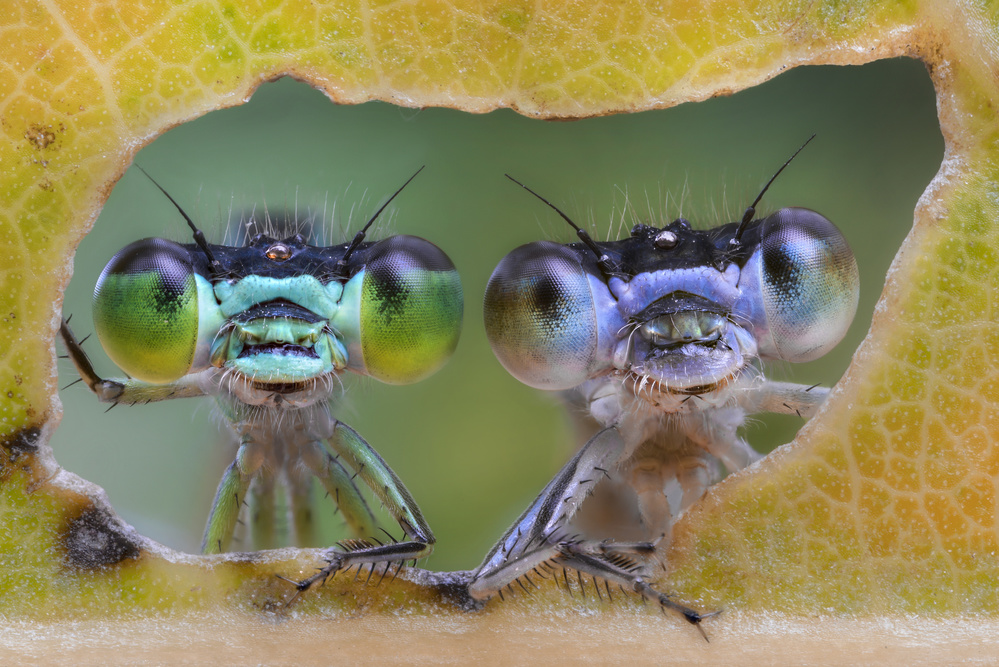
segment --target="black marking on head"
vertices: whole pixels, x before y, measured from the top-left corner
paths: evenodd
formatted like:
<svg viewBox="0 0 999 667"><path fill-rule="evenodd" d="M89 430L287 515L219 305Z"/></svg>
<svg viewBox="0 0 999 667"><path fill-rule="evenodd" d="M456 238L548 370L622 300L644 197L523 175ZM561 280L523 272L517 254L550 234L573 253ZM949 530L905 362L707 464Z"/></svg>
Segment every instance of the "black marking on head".
<svg viewBox="0 0 999 667"><path fill-rule="evenodd" d="M761 221L755 221L745 230L742 244L735 246L729 243L739 225L732 223L705 230L694 229L687 220L680 218L661 228L640 224L633 227L629 238L602 243L602 247L617 267L613 274L626 280L642 273L703 267L712 267L723 272L729 264L745 265L759 240ZM584 264L585 252L580 243L571 244Z"/></svg>
<svg viewBox="0 0 999 667"><path fill-rule="evenodd" d="M296 233L281 240L265 234L258 234L240 246L212 245L213 251L219 262L220 267L216 275L211 274L210 267L202 256L193 252L197 247L189 244L184 246L191 254L191 260L197 273L209 279L237 281L249 275L279 279L310 274L324 283L328 282L347 246L343 244L332 246L311 246L302 235ZM269 255L276 244L281 246L280 260ZM363 248L372 244L361 244Z"/></svg>
<svg viewBox="0 0 999 667"><path fill-rule="evenodd" d="M661 228L638 224L632 228L630 238L597 244L559 209L529 188L507 175L513 181L552 208L577 230L582 243L566 244L579 255L580 262L591 276L597 274L590 264L606 277L614 276L627 280L639 274L661 270L675 270L704 266L723 271L731 264L743 267L760 243L762 221L756 218L756 207L778 176L814 137L813 134L777 171L762 189L752 204L747 208L742 220L706 230L694 230L686 219L680 218Z"/></svg>
<svg viewBox="0 0 999 667"><path fill-rule="evenodd" d="M59 538L65 551L64 564L71 569L87 571L98 570L117 565L127 560L136 560L141 554L141 548L125 528L118 518L105 509L90 504L85 506L79 515L71 519Z"/></svg>

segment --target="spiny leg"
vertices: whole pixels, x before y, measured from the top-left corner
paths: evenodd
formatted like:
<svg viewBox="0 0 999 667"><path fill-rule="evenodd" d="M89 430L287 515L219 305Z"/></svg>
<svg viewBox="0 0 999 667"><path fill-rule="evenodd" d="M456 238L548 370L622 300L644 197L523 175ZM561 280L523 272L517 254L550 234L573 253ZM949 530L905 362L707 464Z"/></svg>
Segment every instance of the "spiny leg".
<svg viewBox="0 0 999 667"><path fill-rule="evenodd" d="M300 592L307 589L317 581L324 581L338 571L356 565L399 562L424 558L432 553L435 538L411 495L401 481L369 444L352 429L338 421L329 442L330 446L340 459L356 472L353 477L360 477L400 524L409 540L385 544L374 544L366 540L346 541L327 552L328 564L314 575L296 584ZM338 467L340 462L331 459ZM366 534L370 537L373 531Z"/></svg>
<svg viewBox="0 0 999 667"><path fill-rule="evenodd" d="M830 390L825 387L784 382L766 381L763 386L751 392L747 392L740 402L749 413L766 412L781 414L796 414L805 419L811 418L826 399Z"/></svg>
<svg viewBox="0 0 999 667"><path fill-rule="evenodd" d="M706 616L671 601L668 596L657 591L645 582L641 575L641 568L629 558L630 554L646 555L654 551L656 545L651 542L618 543L606 541L577 541L567 536L566 527L596 484L630 452L616 428L607 428L596 434L563 468L495 546L475 573L468 589L474 599L487 599L549 562L616 583L660 604L664 608L679 612L691 623L698 624ZM661 485L657 491L662 496Z"/></svg>
<svg viewBox="0 0 999 667"><path fill-rule="evenodd" d="M592 543L575 543L567 542L562 545L560 553L553 562L591 576L615 583L627 590L632 590L644 598L657 603L663 608L679 613L688 622L695 625L706 640L707 636L700 624L704 619L716 615L720 612L703 614L683 605L673 602L667 594L658 591L646 582L642 575L642 568L628 559L619 557L602 557L591 552Z"/></svg>
<svg viewBox="0 0 999 667"><path fill-rule="evenodd" d="M485 600L496 594L502 595L502 590L510 586L536 569L551 561L559 555L560 551L557 543L543 540L534 544L533 548L519 551L515 558L497 559L494 565L488 568L481 567L474 573L468 589L471 596L476 599Z"/></svg>
<svg viewBox="0 0 999 667"><path fill-rule="evenodd" d="M352 535L357 538L369 537L375 534L377 523L375 517L347 469L334 457L329 454L320 442L312 441L302 448L301 461L319 481L329 496L337 506Z"/></svg>
<svg viewBox="0 0 999 667"><path fill-rule="evenodd" d="M222 553L229 547L242 506L245 495L253 478L261 467L264 459L263 447L252 441L244 441L240 445L233 463L228 467L220 481L207 522L202 544L203 553Z"/></svg>
<svg viewBox="0 0 999 667"><path fill-rule="evenodd" d="M204 392L199 383L197 374L185 376L176 382L160 385L155 385L132 379L103 379L94 370L92 363L73 333L63 318L59 332L69 357L83 381L101 402L115 404L119 403L130 404L143 403L180 398L203 396Z"/></svg>
<svg viewBox="0 0 999 667"><path fill-rule="evenodd" d="M719 408L706 410L695 417L685 418L688 437L722 462L730 472L738 471L763 458L736 432L745 422L746 414L765 412L780 414L796 414L804 419L810 418L823 403L829 392L828 388L783 382L765 381L763 385L741 394L738 406Z"/></svg>
<svg viewBox="0 0 999 667"><path fill-rule="evenodd" d="M311 441L301 449L300 458L301 466L295 469L310 473L305 482L295 484L306 488L306 493L299 492L292 495L293 511L298 537L302 538L302 529L312 531L311 511L306 484L315 475L329 496L336 504L352 534L357 538L371 536L375 531L376 521L367 503L348 472L337 459L329 454L319 441ZM295 581L279 575L283 579L295 585L298 591L287 604L292 603L300 593L306 590L319 580L325 580L339 569L330 567L337 562L333 558L327 567L321 568L313 576L301 581ZM341 542L342 547L355 546L353 541Z"/></svg>
<svg viewBox="0 0 999 667"><path fill-rule="evenodd" d="M374 449L354 430L339 421L329 442L331 447L348 466L355 471L355 477L359 476L398 522L415 547L422 544L421 555L406 558L420 558L430 555L436 539L408 489ZM386 551L409 550L404 542L389 545Z"/></svg>
<svg viewBox="0 0 999 667"><path fill-rule="evenodd" d="M562 469L487 555L484 561L475 572L468 590L472 598L485 600L553 556L558 552L558 542L565 534L566 527L592 489L626 453L626 446L617 428L605 428L590 439Z"/></svg>
<svg viewBox="0 0 999 667"><path fill-rule="evenodd" d="M553 565L577 571L581 588L585 585L580 575L585 574L593 577L595 586L598 578L621 586L623 590L632 591L658 604L661 608L679 613L688 622L697 626L706 641L707 637L700 625L701 621L719 612L704 614L675 602L668 595L657 590L645 581L642 567L630 558L631 555L646 555L654 551L655 545L651 543L623 543L584 541L562 539L556 542L545 542L530 550L523 553L515 560L505 562L497 568L486 573L477 573L473 584L491 588L497 593L517 582L525 591L529 590L520 581L525 578L532 583L530 574ZM568 576L564 574L566 587L569 587Z"/></svg>
<svg viewBox="0 0 999 667"><path fill-rule="evenodd" d="M606 540L595 542L593 547L594 552L602 556L615 556L619 555L630 556L648 556L653 555L662 537L662 536L653 541L625 542Z"/></svg>

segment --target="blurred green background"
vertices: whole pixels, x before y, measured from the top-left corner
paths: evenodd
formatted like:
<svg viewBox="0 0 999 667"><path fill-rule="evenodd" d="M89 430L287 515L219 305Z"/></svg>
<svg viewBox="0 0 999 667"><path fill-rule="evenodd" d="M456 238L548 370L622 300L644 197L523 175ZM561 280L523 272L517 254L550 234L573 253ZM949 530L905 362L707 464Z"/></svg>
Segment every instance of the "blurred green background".
<svg viewBox="0 0 999 667"><path fill-rule="evenodd" d="M140 152L136 161L168 190L215 242L220 241L230 214L266 204L270 210L326 211L336 233L351 218L354 229L421 164L428 167L393 204L391 222L379 226L379 236L404 232L430 238L450 255L463 278L466 300L464 333L455 356L440 373L417 385L392 388L367 379L350 379L338 413L377 449L410 488L439 539L438 549L425 565L433 569L471 569L563 463L574 445L569 422L555 398L517 383L494 359L482 331L481 297L492 268L512 248L535 239L575 240L567 226L551 210L502 177L508 172L544 195L602 240L639 221L661 225L681 214L703 228L738 219L769 177L813 132L819 135L775 183L759 207L762 214L790 204L816 209L841 226L859 258L862 284L859 312L846 340L823 360L804 365L768 364L768 375L808 383L834 384L867 331L891 261L911 224L916 201L940 164L943 149L931 84L921 63L897 59L860 67L799 68L746 92L672 109L570 122L540 122L505 111L477 116L444 109L410 110L379 103L337 107L308 85L287 79L262 86L247 105L213 113L169 131ZM59 464L104 487L117 510L143 533L174 548L196 551L217 481L234 454L219 433L210 399L191 399L106 411L81 383L60 392L66 414L52 444ZM97 276L113 253L135 239L154 235L189 243L185 222L149 181L133 168L116 185L92 233L80 245L64 308L80 338L92 331L90 299ZM748 429L751 442L763 452L790 440L801 422L796 417L756 418ZM332 504L316 495L331 543L340 533ZM93 339L86 346L101 373L119 375ZM69 362L60 362L62 386L77 377Z"/></svg>

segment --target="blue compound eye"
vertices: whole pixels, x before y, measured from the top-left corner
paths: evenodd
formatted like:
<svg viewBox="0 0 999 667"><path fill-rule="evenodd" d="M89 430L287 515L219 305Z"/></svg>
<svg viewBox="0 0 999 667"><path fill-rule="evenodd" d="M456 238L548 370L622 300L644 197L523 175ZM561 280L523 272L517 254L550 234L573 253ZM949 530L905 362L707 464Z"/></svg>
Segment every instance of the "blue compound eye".
<svg viewBox="0 0 999 667"><path fill-rule="evenodd" d="M487 286L484 303L484 316L486 333L494 353L508 372L525 384L542 389L568 389L586 381L597 354L598 332L597 315L589 280L577 254L569 247L546 241L521 246L507 255L494 270Z"/></svg>
<svg viewBox="0 0 999 667"><path fill-rule="evenodd" d="M856 312L859 293L859 275L855 258L845 238L832 222L814 211L801 208L784 208L764 219L761 240L760 281L770 337L760 341L760 354L793 362L810 361L823 355L838 343L845 334Z"/></svg>

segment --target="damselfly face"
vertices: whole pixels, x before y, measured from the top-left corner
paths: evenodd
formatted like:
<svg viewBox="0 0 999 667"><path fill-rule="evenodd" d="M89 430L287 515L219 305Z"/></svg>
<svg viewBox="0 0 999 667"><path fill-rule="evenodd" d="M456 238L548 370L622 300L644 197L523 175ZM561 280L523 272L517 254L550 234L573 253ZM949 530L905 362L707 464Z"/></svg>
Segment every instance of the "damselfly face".
<svg viewBox="0 0 999 667"><path fill-rule="evenodd" d="M810 361L828 352L846 333L856 309L859 290L857 266L846 240L831 222L812 210L788 207L756 221L756 200L740 221L700 231L681 218L661 228L638 224L624 240L597 243L553 206L577 231L583 242L564 245L543 241L524 245L505 256L487 285L484 306L485 327L495 355L510 373L532 387L562 391L569 401L584 410L601 428L569 462L487 556L468 589L475 598L487 598L535 571L569 569L621 584L682 613L695 624L703 617L653 590L643 579L643 561L667 544L674 517L695 502L721 474L719 461L730 471L741 469L760 457L738 433L748 413L788 412L810 417L828 390L767 381L758 360Z"/></svg>
<svg viewBox="0 0 999 667"><path fill-rule="evenodd" d="M682 218L660 229L644 225L634 226L628 239L600 244L608 270L583 243L563 245L545 241L525 245L508 254L493 272L485 295L485 326L494 351L506 370L528 385L544 389L571 389L590 379L609 374L628 374L636 384L651 384L664 393L705 394L734 379L758 357L795 362L814 360L832 348L844 335L856 310L858 287L856 262L845 240L833 223L808 209L787 208L749 224L738 243L733 243L739 222L700 232Z"/></svg>
<svg viewBox="0 0 999 667"><path fill-rule="evenodd" d="M340 374L349 371L395 385L416 382L437 371L455 350L461 327L463 305L461 284L450 258L433 243L413 236L394 236L378 242L364 242L365 233L384 205L350 243L318 247L296 232L281 238L262 233L251 236L243 246L209 245L197 230L192 245L152 237L130 244L110 259L94 291L94 320L99 339L111 359L130 377L126 380L100 379L66 325L62 328L63 339L83 379L103 401L131 403L210 394L239 443L235 460L222 477L206 527L202 550L212 552L227 550L248 493L252 501L250 528L259 547L274 544L275 507L285 507L297 542L308 543L312 540L311 483L315 478L338 506L355 538L330 551L322 577L351 564L410 560L430 555L435 537L406 488L382 459L358 434L331 415L331 400L341 388ZM408 541L380 544L375 519L354 479L364 482L401 525ZM275 496L284 487L285 501Z"/></svg>
<svg viewBox="0 0 999 667"><path fill-rule="evenodd" d="M395 236L380 242L359 244L342 266L348 244L329 247L311 246L300 234L280 240L258 234L244 247L210 246L218 266L216 270L196 244L183 245L157 238L139 240L117 253L102 272L94 294L94 322L99 337L110 358L133 378L156 384L174 382L185 376L215 369L209 376L223 382L246 403L256 405L315 402L327 398L336 383L329 380L345 369L393 384L406 384L425 378L441 367L456 347L462 310L461 285L449 257L432 243L413 236Z"/></svg>

